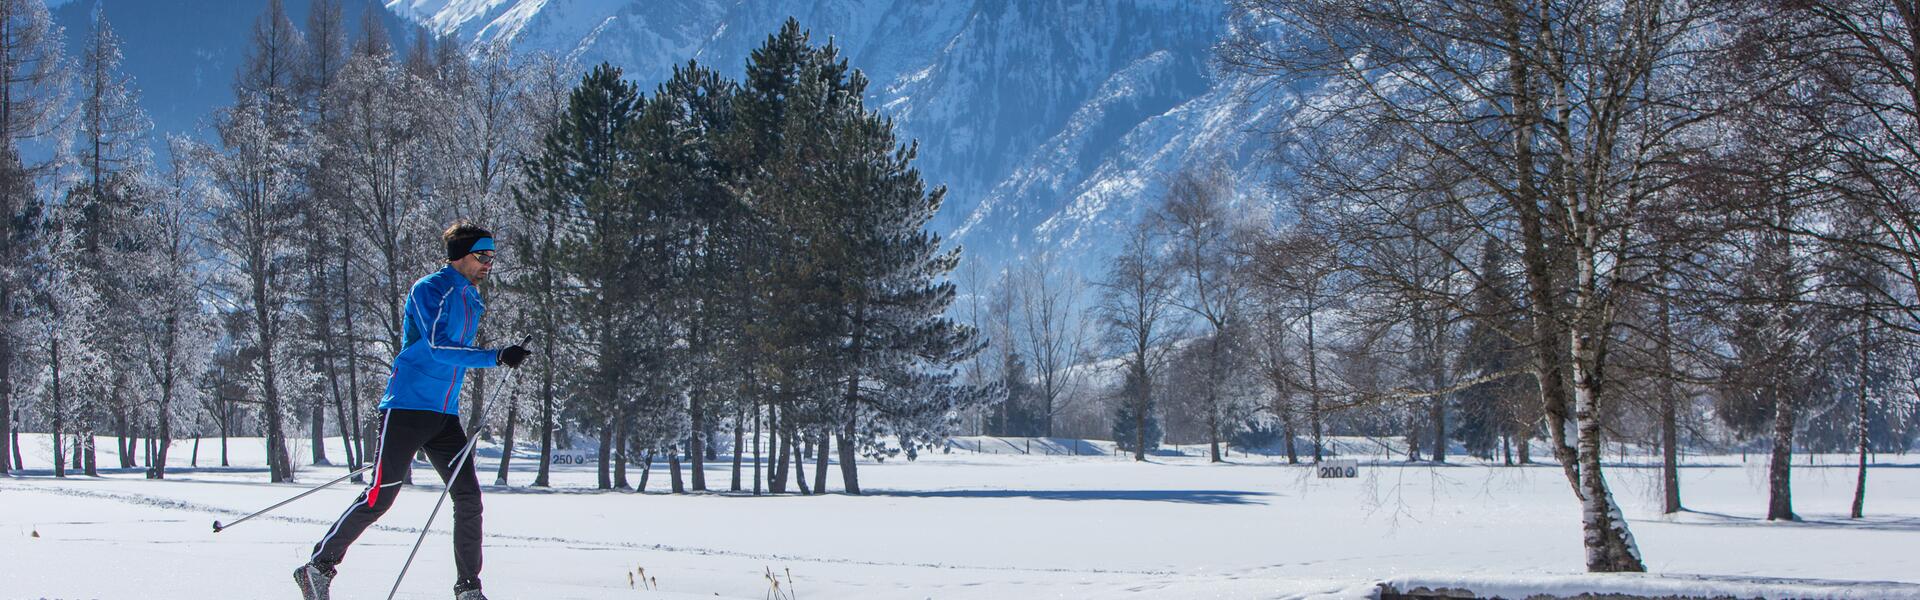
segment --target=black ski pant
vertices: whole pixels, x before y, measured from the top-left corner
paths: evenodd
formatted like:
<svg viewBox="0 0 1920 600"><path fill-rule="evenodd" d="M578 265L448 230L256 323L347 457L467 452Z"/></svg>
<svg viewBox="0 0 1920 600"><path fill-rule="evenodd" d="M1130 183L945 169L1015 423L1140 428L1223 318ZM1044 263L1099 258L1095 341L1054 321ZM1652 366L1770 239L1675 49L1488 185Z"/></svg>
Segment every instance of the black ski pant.
<svg viewBox="0 0 1920 600"><path fill-rule="evenodd" d="M469 440L456 415L421 410L391 409L384 412L373 480L315 546L312 558L315 562L340 563L350 544L390 508L410 470L415 453L423 449L431 464L450 488L448 493L453 498L455 558L459 580L478 582L482 563L482 502L472 457L468 457L457 476L452 474L453 462Z"/></svg>

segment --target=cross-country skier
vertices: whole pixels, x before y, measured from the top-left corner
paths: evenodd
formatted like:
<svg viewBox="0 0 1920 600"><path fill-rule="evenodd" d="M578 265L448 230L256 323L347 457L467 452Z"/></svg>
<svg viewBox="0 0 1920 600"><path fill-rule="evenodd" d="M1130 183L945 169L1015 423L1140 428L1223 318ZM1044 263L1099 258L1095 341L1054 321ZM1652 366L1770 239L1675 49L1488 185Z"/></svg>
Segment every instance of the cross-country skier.
<svg viewBox="0 0 1920 600"><path fill-rule="evenodd" d="M456 600L485 600L479 578L482 562L481 493L472 459L466 460L458 474L452 472L457 455L469 441L458 417L463 376L468 368L517 367L531 353L518 344L500 350L474 347L478 324L484 309L476 284L487 277L494 263L495 243L487 230L462 220L442 232L448 266L415 282L405 299L403 347L394 360L389 381L379 407L383 414L373 481L317 542L309 562L293 572L305 600L328 600L331 580L349 545L392 506L416 452L422 449L447 485L454 504L455 561L458 575L454 588Z"/></svg>

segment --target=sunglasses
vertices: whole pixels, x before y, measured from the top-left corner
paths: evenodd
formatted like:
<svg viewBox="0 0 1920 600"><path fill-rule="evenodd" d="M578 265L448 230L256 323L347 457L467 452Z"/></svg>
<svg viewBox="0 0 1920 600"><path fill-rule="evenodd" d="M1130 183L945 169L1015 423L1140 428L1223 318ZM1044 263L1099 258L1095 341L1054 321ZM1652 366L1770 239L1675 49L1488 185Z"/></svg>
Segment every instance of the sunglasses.
<svg viewBox="0 0 1920 600"><path fill-rule="evenodd" d="M474 253L470 254L482 265L491 265L494 261L495 256L491 253L484 254L478 253Z"/></svg>

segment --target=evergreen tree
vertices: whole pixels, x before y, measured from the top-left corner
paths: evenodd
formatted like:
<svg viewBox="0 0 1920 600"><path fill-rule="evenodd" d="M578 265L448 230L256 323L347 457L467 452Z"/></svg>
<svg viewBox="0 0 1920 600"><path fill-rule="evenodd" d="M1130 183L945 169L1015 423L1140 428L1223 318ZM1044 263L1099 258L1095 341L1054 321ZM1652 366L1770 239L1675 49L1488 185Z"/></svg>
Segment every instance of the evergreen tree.
<svg viewBox="0 0 1920 600"><path fill-rule="evenodd" d="M548 54L533 55L525 85L515 92L515 103L530 115L528 135L535 141L515 154L514 168L525 176L510 188L519 235L510 236L507 242L520 267L503 273L501 287L514 296L529 333L536 336L541 359L526 366L536 370L539 389L540 464L532 486L548 486L553 440L559 409L558 365L574 362L563 358L568 350L561 336L565 277L560 267L560 190L551 184L536 187L539 161L547 160L544 141L569 122L565 119L572 93L572 67Z"/></svg>
<svg viewBox="0 0 1920 600"><path fill-rule="evenodd" d="M1161 429L1151 391L1145 388L1146 382L1142 381L1134 370L1129 369L1124 375L1115 406L1112 434L1118 448L1123 451L1135 453L1136 460L1143 460L1144 454L1158 449L1164 434Z"/></svg>
<svg viewBox="0 0 1920 600"><path fill-rule="evenodd" d="M612 488L608 462L621 388L630 374L621 338L630 315L624 311L632 297L622 286L629 280L623 273L633 259L634 212L626 199L629 153L628 130L638 117L641 99L634 86L620 79L620 69L604 63L588 73L570 95L565 113L542 141L540 154L527 164L528 183L518 196L520 209L528 221L541 224L544 232L534 234L553 249L554 278L566 281L567 295L557 298L562 321L570 323L565 344L582 347L587 362L568 372L561 385L575 391L578 413L601 431L599 488Z"/></svg>
<svg viewBox="0 0 1920 600"><path fill-rule="evenodd" d="M741 331L737 321L742 312L725 283L738 268L743 239L747 236L745 209L726 185L735 177L733 164L722 146L734 124L733 104L738 85L710 69L691 61L674 69L672 78L660 87L649 106L658 126L652 140L661 166L656 187L666 192L676 224L670 297L678 299L676 329L688 344L678 359L686 386L687 453L692 462L692 490L707 490L704 472L708 433L714 430L720 391L738 382L738 371L722 362Z"/></svg>
<svg viewBox="0 0 1920 600"><path fill-rule="evenodd" d="M1515 291L1500 245L1488 240L1481 246L1480 281L1472 296L1470 311L1473 317L1466 330L1460 361L1463 377L1471 379L1525 368L1526 357L1513 341L1521 330ZM1535 417L1526 410L1528 389L1536 386L1525 377L1511 376L1468 387L1457 394L1461 412L1451 435L1475 455L1488 457L1504 438L1525 449Z"/></svg>
<svg viewBox="0 0 1920 600"><path fill-rule="evenodd" d="M771 351L781 416L776 427L785 448L796 437L834 438L846 492L859 494L856 457L886 434L927 437L945 435L955 409L984 400L978 389L954 384L954 365L981 350L973 330L943 317L955 294L947 277L957 264L959 249L943 249L941 238L924 228L939 209L945 188L928 189L912 165L918 145L898 143L890 120L860 104L868 80L844 60L832 43L815 48L797 22L790 19L752 55L738 111L747 146L747 188L752 205L770 223L775 257L769 275ZM786 470L776 467L774 490L780 490Z"/></svg>

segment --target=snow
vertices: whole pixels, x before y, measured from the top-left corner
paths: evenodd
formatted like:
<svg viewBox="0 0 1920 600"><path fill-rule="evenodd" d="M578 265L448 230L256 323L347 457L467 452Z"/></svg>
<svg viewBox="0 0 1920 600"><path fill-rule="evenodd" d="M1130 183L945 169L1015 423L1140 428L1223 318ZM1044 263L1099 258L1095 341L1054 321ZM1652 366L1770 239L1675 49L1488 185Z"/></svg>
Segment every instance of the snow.
<svg viewBox="0 0 1920 600"><path fill-rule="evenodd" d="M1384 455L1363 457L1358 480L1322 480L1279 457L1233 454L1229 464L1209 464L1192 445L1140 464L1112 454L1110 442L1036 439L1033 454L972 453L970 447L1024 446L1025 439L961 438L959 450L861 465L865 496L667 495L664 468L644 495L595 491L593 465L562 466L551 490L528 489L533 461L516 457L511 487L487 486L487 587L495 598L766 598L769 570L795 598L1367 598L1378 584L1465 588L1519 598L1523 592L1724 593L1739 597L1920 598L1920 556L1911 551L1920 522L1920 457L1880 456L1870 474L1867 520L1845 519L1853 488L1848 456L1797 457L1793 482L1802 523L1765 522L1765 460L1726 456L1691 457L1682 473L1687 514L1657 516L1657 472L1643 456L1609 470L1653 576L1582 575L1578 508L1557 466L1408 465ZM297 484L266 484L258 439L233 440L234 467L181 470L158 482L110 468L99 478L50 478L46 435L24 435L28 473L0 483L0 597L206 598L286 596L292 589L287 575L357 490L344 483L216 535L210 521L228 521L345 473L340 467L306 467ZM437 484L405 489L392 511L357 543L341 567L337 597L382 597L440 490ZM448 511L444 509L398 597L444 598L452 580ZM630 589L628 577L643 567L659 590ZM482 481L491 483L499 449L481 453ZM218 439L202 442L201 465L218 464ZM117 465L111 438L100 439L100 463ZM1394 445L1341 439L1355 453ZM710 465L709 482L725 488L725 463ZM192 442L174 446L172 463L186 466ZM1042 453L1043 447L1099 450L1074 456Z"/></svg>

